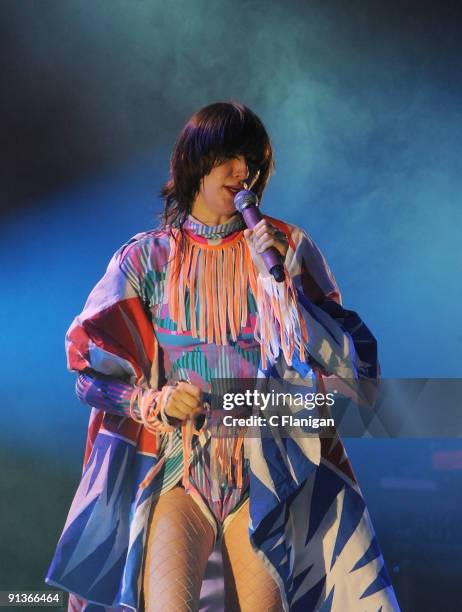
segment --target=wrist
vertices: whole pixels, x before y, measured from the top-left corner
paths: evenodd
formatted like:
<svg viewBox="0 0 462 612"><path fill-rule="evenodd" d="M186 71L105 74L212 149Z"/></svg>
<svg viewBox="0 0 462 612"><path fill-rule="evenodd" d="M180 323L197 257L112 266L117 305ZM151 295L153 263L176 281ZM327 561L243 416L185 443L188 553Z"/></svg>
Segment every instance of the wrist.
<svg viewBox="0 0 462 612"><path fill-rule="evenodd" d="M168 403L172 392L177 385L165 385L161 390L159 394L157 399L156 416L159 421L166 427L171 428L176 428L182 422L178 419L168 414Z"/></svg>
<svg viewBox="0 0 462 612"><path fill-rule="evenodd" d="M142 424L149 431L156 434L173 432L177 426L170 422L165 414L165 409L166 401L173 387L165 386L162 390L148 389L144 390L138 386L134 391L130 403L130 416L137 422Z"/></svg>

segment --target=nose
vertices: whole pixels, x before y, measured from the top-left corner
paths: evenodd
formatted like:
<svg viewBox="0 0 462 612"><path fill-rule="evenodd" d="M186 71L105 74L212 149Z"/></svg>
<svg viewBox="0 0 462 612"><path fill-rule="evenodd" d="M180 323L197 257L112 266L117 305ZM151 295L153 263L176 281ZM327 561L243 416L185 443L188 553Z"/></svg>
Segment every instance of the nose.
<svg viewBox="0 0 462 612"><path fill-rule="evenodd" d="M240 180L246 180L249 176L249 170L245 159L242 155L233 159L233 166L232 173L234 177Z"/></svg>

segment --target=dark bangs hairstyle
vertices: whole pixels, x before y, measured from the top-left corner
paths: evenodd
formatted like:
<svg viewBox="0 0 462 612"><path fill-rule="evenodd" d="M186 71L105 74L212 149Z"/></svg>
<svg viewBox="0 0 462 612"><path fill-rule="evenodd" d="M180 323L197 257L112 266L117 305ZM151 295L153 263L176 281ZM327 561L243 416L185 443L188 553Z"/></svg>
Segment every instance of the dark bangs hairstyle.
<svg viewBox="0 0 462 612"><path fill-rule="evenodd" d="M191 117L179 134L172 153L170 164L170 178L162 188L160 194L164 201L164 210L161 215L163 227L174 225L181 229L191 209L193 203L199 191L202 178L211 172L213 167L219 165L227 159L242 155L248 164L250 181L259 170L259 176L252 188L260 200L274 167L273 156L270 139L261 121L254 112L244 105L234 102L217 102L202 108Z"/></svg>

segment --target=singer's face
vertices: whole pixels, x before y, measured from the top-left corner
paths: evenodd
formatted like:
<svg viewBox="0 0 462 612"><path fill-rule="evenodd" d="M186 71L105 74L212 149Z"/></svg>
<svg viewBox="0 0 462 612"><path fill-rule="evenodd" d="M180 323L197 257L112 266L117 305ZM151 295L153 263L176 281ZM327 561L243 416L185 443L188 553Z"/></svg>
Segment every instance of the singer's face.
<svg viewBox="0 0 462 612"><path fill-rule="evenodd" d="M259 172L255 173L253 177L249 177L249 169L244 156L238 156L226 160L219 165L213 167L210 173L201 180L200 190L192 206L192 215L204 223L211 225L226 223L236 212L234 204L234 196L242 189L250 189L258 178Z"/></svg>

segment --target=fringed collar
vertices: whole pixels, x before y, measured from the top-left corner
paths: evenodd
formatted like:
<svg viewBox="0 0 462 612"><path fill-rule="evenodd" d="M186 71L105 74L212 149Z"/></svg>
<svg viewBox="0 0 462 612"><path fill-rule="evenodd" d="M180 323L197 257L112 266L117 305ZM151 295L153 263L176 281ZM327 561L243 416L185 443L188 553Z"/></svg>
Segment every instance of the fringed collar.
<svg viewBox="0 0 462 612"><path fill-rule="evenodd" d="M307 331L299 311L295 289L292 278L287 272L283 283L277 283L271 275L263 277L259 274L242 231L238 230L243 222L241 215L229 223L211 227L205 225L190 215L187 220L186 240L183 245L174 234L170 240L170 256L166 273L169 316L177 324L177 333L191 333L192 337L200 338L203 342L228 345L228 334L235 343L240 329L246 326L248 315L247 291L250 287L257 305L258 313L254 334L261 346L262 365L265 370L269 362L275 364L281 348L289 365L291 365L294 348L298 349L300 358L304 360L304 345L307 339ZM194 232L205 232L206 236L201 235Z"/></svg>
<svg viewBox="0 0 462 612"><path fill-rule="evenodd" d="M245 228L246 226L241 214L236 213L229 222L213 226L209 226L203 223L190 214L187 218L183 226L183 227L191 237L199 242L218 243L225 241L229 237Z"/></svg>

